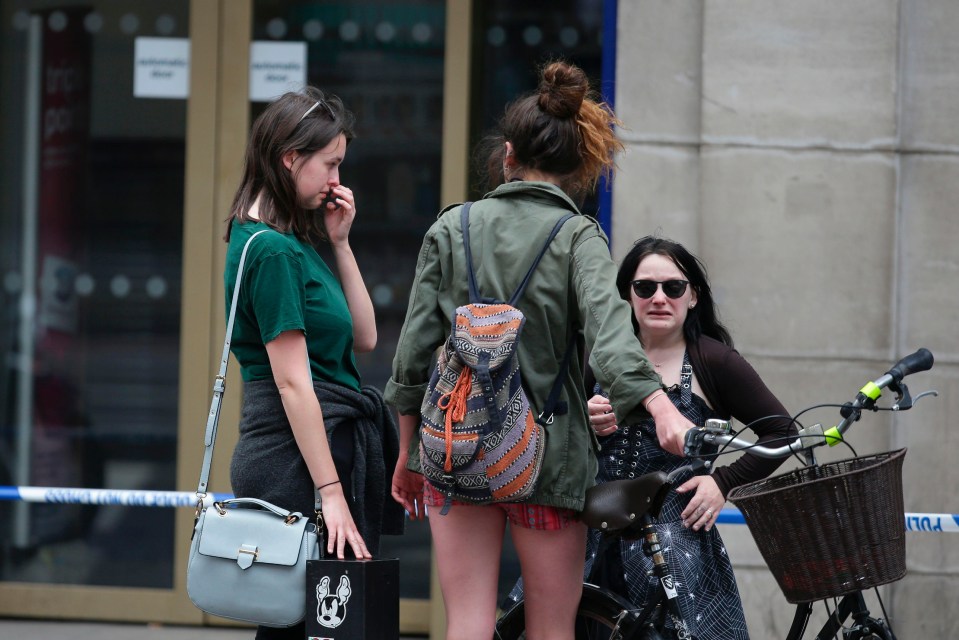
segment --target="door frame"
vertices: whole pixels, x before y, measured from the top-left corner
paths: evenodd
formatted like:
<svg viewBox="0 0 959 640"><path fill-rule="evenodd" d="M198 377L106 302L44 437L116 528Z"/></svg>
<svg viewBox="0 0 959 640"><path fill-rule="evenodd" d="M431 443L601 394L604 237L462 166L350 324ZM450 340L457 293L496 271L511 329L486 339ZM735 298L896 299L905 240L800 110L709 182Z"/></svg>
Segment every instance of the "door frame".
<svg viewBox="0 0 959 640"><path fill-rule="evenodd" d="M234 95L247 95L248 78L241 57L248 49L250 27L249 2L230 2L227 17L227 0L190 0L189 31L191 46L190 91L187 105L182 285L176 489L194 490L203 453L198 441L202 436L213 374L221 354L213 344L223 338L222 267L226 244L221 241L223 216L212 212L227 211L231 187L236 182L235 159L242 156L248 124L247 102L224 100ZM206 618L188 599L185 586L186 570L194 514L192 509L179 509L175 515L173 589L0 582L0 615L84 620L145 621L184 624L203 624ZM228 487L227 469L230 433L225 429L213 473L213 487ZM224 421L236 420L239 403L235 393L224 402ZM240 130L243 136L229 135Z"/></svg>

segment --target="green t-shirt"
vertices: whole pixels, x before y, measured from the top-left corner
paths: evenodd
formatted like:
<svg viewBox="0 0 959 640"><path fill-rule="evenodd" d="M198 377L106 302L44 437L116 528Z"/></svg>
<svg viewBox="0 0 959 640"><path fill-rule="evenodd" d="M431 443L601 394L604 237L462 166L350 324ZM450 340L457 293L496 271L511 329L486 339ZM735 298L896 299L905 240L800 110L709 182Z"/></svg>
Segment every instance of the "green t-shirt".
<svg viewBox="0 0 959 640"><path fill-rule="evenodd" d="M231 350L240 365L243 381L273 379L265 345L284 331L299 330L305 334L310 365L313 379L334 383L359 391L362 384L353 353L353 325L346 299L339 281L313 247L300 241L291 233L286 234L271 230L254 238L247 252L235 321ZM245 244L252 234L269 227L263 223L240 224L233 221L224 275L227 314L231 304L239 260Z"/></svg>

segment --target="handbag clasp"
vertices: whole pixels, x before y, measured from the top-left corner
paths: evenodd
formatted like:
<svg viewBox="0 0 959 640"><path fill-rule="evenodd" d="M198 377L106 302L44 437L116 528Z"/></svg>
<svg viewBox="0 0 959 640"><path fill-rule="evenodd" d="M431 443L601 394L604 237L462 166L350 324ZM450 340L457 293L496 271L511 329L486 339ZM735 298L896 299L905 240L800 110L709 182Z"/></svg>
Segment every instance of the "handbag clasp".
<svg viewBox="0 0 959 640"><path fill-rule="evenodd" d="M258 558L258 548L243 544L238 548L237 563L242 569L248 569ZM241 554L248 554L245 556Z"/></svg>

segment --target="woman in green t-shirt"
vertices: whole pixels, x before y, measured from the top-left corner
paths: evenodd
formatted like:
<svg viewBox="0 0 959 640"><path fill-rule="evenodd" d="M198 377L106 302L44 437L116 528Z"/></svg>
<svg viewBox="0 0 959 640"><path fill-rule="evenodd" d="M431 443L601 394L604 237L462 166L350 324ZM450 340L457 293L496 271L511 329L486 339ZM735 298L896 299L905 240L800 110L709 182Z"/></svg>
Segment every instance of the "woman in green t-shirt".
<svg viewBox="0 0 959 640"><path fill-rule="evenodd" d="M245 387L239 438L231 463L231 483L236 496L260 498L292 511L312 514L315 486L321 494L329 554L367 559L376 552L380 533L400 533L403 511L389 499L384 469L392 469L397 457L397 429L377 389L362 386L353 353L372 351L377 337L373 306L348 240L356 212L353 191L340 183L339 169L353 135L353 117L338 98L310 87L301 93L284 93L255 120L247 147L243 177L233 201L226 237L229 243L225 272L226 291L232 294L243 247L256 231L269 230L250 241L242 279L231 349L240 365ZM303 623L290 629L258 628L256 638L304 638ZM330 245L339 279L315 250L322 241Z"/></svg>

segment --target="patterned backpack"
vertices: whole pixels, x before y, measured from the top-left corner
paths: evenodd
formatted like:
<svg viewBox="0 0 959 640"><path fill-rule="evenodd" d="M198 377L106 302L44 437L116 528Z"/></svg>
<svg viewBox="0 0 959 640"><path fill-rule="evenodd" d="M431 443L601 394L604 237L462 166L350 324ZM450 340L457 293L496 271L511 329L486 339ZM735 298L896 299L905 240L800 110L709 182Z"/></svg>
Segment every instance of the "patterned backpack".
<svg viewBox="0 0 959 640"><path fill-rule="evenodd" d="M524 292L538 264L561 227L574 214L568 213L558 221L517 289L507 303L481 297L476 284L469 241L469 209L472 203L466 202L461 213L471 303L456 309L449 338L440 353L421 408L421 465L425 478L446 496L441 516L448 512L453 499L479 504L522 501L532 494L542 463L545 446L544 427L552 422L553 415L566 410L558 400L575 341L571 341L542 413L536 418L523 388L516 351L526 316L514 306Z"/></svg>

